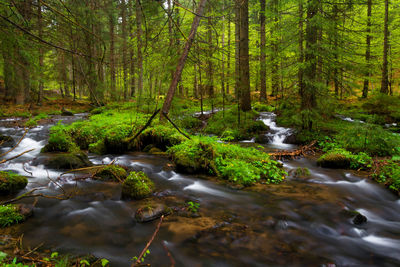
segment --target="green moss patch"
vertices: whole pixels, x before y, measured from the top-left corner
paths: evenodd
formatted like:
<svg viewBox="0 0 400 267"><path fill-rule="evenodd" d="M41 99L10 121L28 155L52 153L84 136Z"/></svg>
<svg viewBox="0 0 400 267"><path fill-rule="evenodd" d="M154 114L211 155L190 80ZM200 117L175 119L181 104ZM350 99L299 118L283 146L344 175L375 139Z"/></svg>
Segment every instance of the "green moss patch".
<svg viewBox="0 0 400 267"><path fill-rule="evenodd" d="M98 168L94 174L95 179L96 178L105 181L113 181L118 182L122 181L128 176L127 171L123 168L119 166L113 165L108 165L99 169Z"/></svg>
<svg viewBox="0 0 400 267"><path fill-rule="evenodd" d="M27 178L25 177L12 172L0 171L0 195L6 195L10 194L15 193L25 188L28 182Z"/></svg>
<svg viewBox="0 0 400 267"><path fill-rule="evenodd" d="M131 172L127 178L125 180L122 186L122 197L126 198L141 199L145 198L151 195L152 192L154 191L155 187L154 183L147 177L147 175L142 172Z"/></svg>
<svg viewBox="0 0 400 267"><path fill-rule="evenodd" d="M254 148L244 148L237 145L221 143L214 138L199 136L186 141L169 149L168 151L179 170L184 172L195 173L204 173L222 178L236 184L246 185L250 185L256 182L273 183L278 183L282 181L286 174L282 169L280 164L276 161L270 160L269 155Z"/></svg>
<svg viewBox="0 0 400 267"><path fill-rule="evenodd" d="M319 158L317 162L320 166L327 168L338 168L349 169L347 168L358 170L364 169L365 170L371 168L372 164L372 158L365 153L362 152L355 154L340 148L336 148L331 150L330 150Z"/></svg>
<svg viewBox="0 0 400 267"><path fill-rule="evenodd" d="M21 222L25 219L24 216L19 213L19 210L17 206L12 204L8 204L10 205L0 205L0 227L3 228Z"/></svg>

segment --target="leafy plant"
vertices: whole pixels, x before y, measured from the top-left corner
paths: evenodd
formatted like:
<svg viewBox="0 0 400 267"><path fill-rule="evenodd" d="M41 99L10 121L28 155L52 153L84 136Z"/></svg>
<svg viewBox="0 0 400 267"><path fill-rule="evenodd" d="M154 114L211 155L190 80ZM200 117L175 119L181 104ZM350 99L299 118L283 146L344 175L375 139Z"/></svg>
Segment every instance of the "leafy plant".
<svg viewBox="0 0 400 267"><path fill-rule="evenodd" d="M197 213L200 207L200 204L196 202L190 201L188 201L187 204L187 210L193 213Z"/></svg>
<svg viewBox="0 0 400 267"><path fill-rule="evenodd" d="M1 205L0 208L0 227L7 227L13 224L19 223L20 222L24 220L24 218L19 212L17 206L10 204L8 205Z"/></svg>

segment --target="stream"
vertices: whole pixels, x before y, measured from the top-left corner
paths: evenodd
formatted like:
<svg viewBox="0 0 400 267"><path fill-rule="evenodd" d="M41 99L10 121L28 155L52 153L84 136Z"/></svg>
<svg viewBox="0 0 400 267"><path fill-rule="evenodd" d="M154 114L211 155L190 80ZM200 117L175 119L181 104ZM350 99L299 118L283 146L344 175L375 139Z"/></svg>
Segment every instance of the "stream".
<svg viewBox="0 0 400 267"><path fill-rule="evenodd" d="M167 157L142 153L129 153L122 155L88 155L94 164L108 163L113 160L131 169L144 171L156 184L157 191L151 200L173 206L178 206L190 201L198 202L200 217L170 215L166 217L144 261L154 266L168 266L170 260L163 246L167 247L178 266L322 266L400 266L400 200L389 191L369 180L358 176L347 170L335 170L318 167L315 160L304 158L284 162L284 167L291 174L281 185L257 186L243 190L238 190L195 175L185 175L163 168L169 161ZM60 193L59 184L66 190L76 190L80 193L69 200L39 199L34 209L34 216L12 229L17 234L24 234L24 244L33 248L44 242L44 247L63 253L80 254L90 254L110 260L112 266L129 266L133 257L138 256L154 231L159 220L143 224L135 222L133 218L136 208L150 200L134 201L121 200L121 185L93 180L75 180L75 175L66 175L58 181L54 181L62 172L46 169L35 160L46 142L51 124L32 128L18 147L6 157L11 157L29 149L36 149L2 166L2 170L12 170L28 177L29 183L25 191L38 187L43 187L40 192L52 195ZM295 147L282 142L292 130L276 126L274 113L262 113L260 119L272 129L269 135L271 143L266 146L271 149L290 149ZM23 129L10 126L8 119L0 121L0 133L11 136L17 141L23 134ZM349 211L357 211L367 217L368 222L357 226L352 222L354 215L349 215ZM299 167L310 169L311 175L306 178L297 178L291 173ZM62 120L65 124L83 118L86 114L79 114L73 117L56 117L55 121ZM24 199L24 203L32 203L32 199ZM2 147L1 153L9 149Z"/></svg>

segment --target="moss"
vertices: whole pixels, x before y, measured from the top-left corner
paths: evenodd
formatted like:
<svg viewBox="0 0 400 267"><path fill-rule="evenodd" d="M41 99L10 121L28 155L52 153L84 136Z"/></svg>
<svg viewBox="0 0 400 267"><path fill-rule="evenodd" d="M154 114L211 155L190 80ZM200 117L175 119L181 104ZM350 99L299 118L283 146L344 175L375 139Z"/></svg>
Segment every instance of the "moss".
<svg viewBox="0 0 400 267"><path fill-rule="evenodd" d="M341 168L345 169L350 167L350 164L351 160L345 155L335 151L333 151L325 154L320 157L317 162L319 166L321 166L327 168Z"/></svg>
<svg viewBox="0 0 400 267"><path fill-rule="evenodd" d="M56 130L51 133L48 143L41 151L42 152L75 152L79 150L79 149L72 139L65 131L61 130Z"/></svg>
<svg viewBox="0 0 400 267"><path fill-rule="evenodd" d="M124 180L127 176L128 175L125 169L119 166L113 165L108 165L98 169L95 173L95 178L102 180L110 181L114 181L118 182Z"/></svg>
<svg viewBox="0 0 400 267"><path fill-rule="evenodd" d="M1 205L0 208L0 227L4 228L22 221L25 219L23 215L20 214L17 205L9 204L11 205Z"/></svg>
<svg viewBox="0 0 400 267"><path fill-rule="evenodd" d="M228 180L235 184L246 185L250 185L256 182L269 183L277 183L281 182L286 174L282 169L280 164L270 159L269 155L254 148L244 148L237 145L220 143L214 138L199 136L186 141L169 149L168 152L171 156L178 170L190 173L203 173L216 176L220 178Z"/></svg>
<svg viewBox="0 0 400 267"><path fill-rule="evenodd" d="M100 155L106 154L107 152L105 145L103 140L100 140L97 142L89 145L89 152L94 153Z"/></svg>
<svg viewBox="0 0 400 267"><path fill-rule="evenodd" d="M50 158L46 163L47 168L60 169L76 169L91 166L93 165L89 160L86 154L82 153L62 153L58 154L54 155L56 156Z"/></svg>
<svg viewBox="0 0 400 267"><path fill-rule="evenodd" d="M376 181L383 184L398 195L400 195L400 162L396 161L388 160L390 161L381 161L375 166L379 166L374 171L372 178Z"/></svg>
<svg viewBox="0 0 400 267"><path fill-rule="evenodd" d="M0 195L6 195L14 193L25 188L28 182L27 178L25 177L12 172L0 171Z"/></svg>
<svg viewBox="0 0 400 267"><path fill-rule="evenodd" d="M142 199L148 197L154 191L155 187L154 183L147 177L147 175L142 172L131 172L124 182L122 186L122 196L125 198Z"/></svg>

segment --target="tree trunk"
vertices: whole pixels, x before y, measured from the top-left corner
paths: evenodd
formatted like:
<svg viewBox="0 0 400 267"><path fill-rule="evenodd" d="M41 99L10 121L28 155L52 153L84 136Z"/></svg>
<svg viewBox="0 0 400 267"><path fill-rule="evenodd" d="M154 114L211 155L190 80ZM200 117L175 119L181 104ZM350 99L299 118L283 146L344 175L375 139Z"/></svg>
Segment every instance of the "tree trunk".
<svg viewBox="0 0 400 267"><path fill-rule="evenodd" d="M266 48L266 39L265 22L266 0L260 0L261 9L260 12L260 101L265 101L267 100L266 87L266 52L265 54Z"/></svg>
<svg viewBox="0 0 400 267"><path fill-rule="evenodd" d="M363 98L367 98L368 96L369 86L370 70L371 66L370 62L371 54L370 50L371 48L371 26L372 6L372 0L368 0L367 22L367 27L366 46L365 60L366 58L366 69L362 96Z"/></svg>
<svg viewBox="0 0 400 267"><path fill-rule="evenodd" d="M115 20L114 15L111 10L109 16L109 22L110 42L110 50L109 54L110 68L110 83L111 95L111 99L115 101L117 92L116 91L116 80L115 59L115 35L114 31L115 25ZM110 9L112 10L113 9L112 2L113 1L110 1L111 5Z"/></svg>
<svg viewBox="0 0 400 267"><path fill-rule="evenodd" d="M388 56L389 38L388 21L389 5L389 1L385 0L385 9L384 30L384 35L383 56L382 77L381 84L381 88L380 92L384 94L388 94L389 92L389 88L388 67Z"/></svg>
<svg viewBox="0 0 400 267"><path fill-rule="evenodd" d="M207 27L208 47L207 67L207 92L210 97L213 97L214 93L213 85L213 69L212 58L213 54L212 31L211 17L209 17L208 20ZM211 11L211 7L209 5L209 11Z"/></svg>
<svg viewBox="0 0 400 267"><path fill-rule="evenodd" d="M137 58L138 78L138 84L137 88L138 88L139 95L141 95L143 90L143 68L142 47L142 37L143 33L142 26L142 13L141 9L140 2L139 0L136 0L136 11L137 31Z"/></svg>
<svg viewBox="0 0 400 267"><path fill-rule="evenodd" d="M304 48L303 44L304 40L303 16L304 11L303 8L303 0L299 0L299 56L298 61L299 65L298 72L298 78L299 94L301 98L303 96L304 88L304 80L303 76L304 65L303 67L304 59Z"/></svg>
<svg viewBox="0 0 400 267"><path fill-rule="evenodd" d="M241 111L247 111L251 110L250 84L249 67L249 29L248 4L248 0L237 0L239 7L240 28L239 37L240 37L239 44L239 61L240 67L239 71L240 75L241 107Z"/></svg>
<svg viewBox="0 0 400 267"><path fill-rule="evenodd" d="M239 20L240 22L239 15L240 17L239 10L239 6L238 0L235 0L235 50L235 96L237 101L239 102L241 96L240 95L240 65L239 60L240 62L239 55L239 41L240 37L239 35L240 31Z"/></svg>
<svg viewBox="0 0 400 267"><path fill-rule="evenodd" d="M318 23L314 17L318 14L319 0L308 0L307 13L307 20L306 33L305 40L306 38L305 60L304 79L305 85L303 95L301 101L302 116L303 128L311 130L313 125L312 114L313 110L316 106L316 98L315 96L317 92L317 79L316 75L317 67L317 58L315 52L317 46L318 36Z"/></svg>
<svg viewBox="0 0 400 267"><path fill-rule="evenodd" d="M183 51L179 59L174 75L172 80L166 97L163 105L160 120L163 120L164 117L163 114L168 114L177 85L181 77L182 72L189 52L197 31L200 21L201 17L203 14L205 5L208 0L201 0L198 8L195 14L197 14L193 20L190 33L187 40Z"/></svg>
<svg viewBox="0 0 400 267"><path fill-rule="evenodd" d="M40 43L39 48L39 72L38 70L39 76L39 82L37 100L37 104L40 105L42 104L43 88L44 90L43 76L42 74L44 70L43 69L44 66L43 57L44 54L42 45ZM43 39L43 24L41 7L41 3L42 2L38 1L38 34L39 38Z"/></svg>
<svg viewBox="0 0 400 267"><path fill-rule="evenodd" d="M124 100L127 100L129 94L128 93L128 72L127 51L127 38L128 38L127 34L126 15L127 7L126 0L122 0L121 3L121 14L122 42L122 57L123 77L123 92Z"/></svg>
<svg viewBox="0 0 400 267"><path fill-rule="evenodd" d="M271 58L272 68L271 72L272 86L271 94L272 96L276 96L278 91L279 91L279 79L278 68L279 70L278 61L278 55L279 51L278 44L278 0L273 0L272 3L273 22L273 26L271 28L271 45L272 51Z"/></svg>

